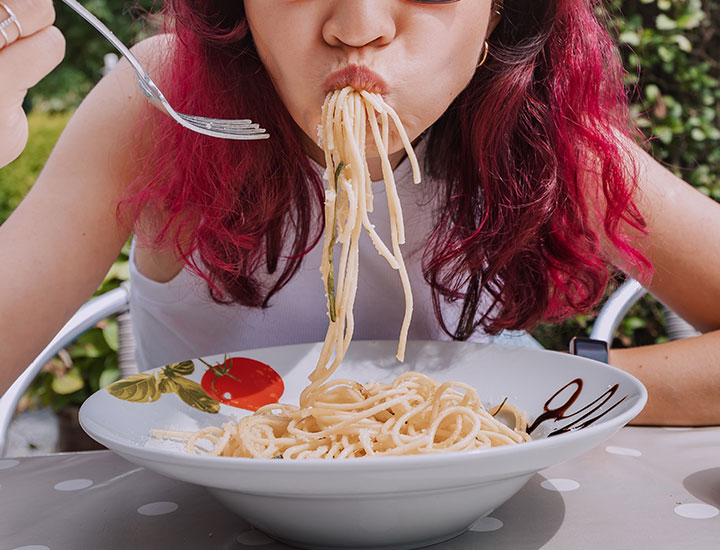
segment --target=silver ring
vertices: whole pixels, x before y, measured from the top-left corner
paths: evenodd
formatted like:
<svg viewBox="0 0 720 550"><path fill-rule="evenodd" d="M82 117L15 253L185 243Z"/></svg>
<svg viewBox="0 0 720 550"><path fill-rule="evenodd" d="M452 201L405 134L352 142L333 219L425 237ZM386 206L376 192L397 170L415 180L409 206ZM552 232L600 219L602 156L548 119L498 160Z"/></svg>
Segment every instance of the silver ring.
<svg viewBox="0 0 720 550"><path fill-rule="evenodd" d="M8 16L7 18L0 22L0 33L4 40L4 44L0 48L1 49L9 45L11 42L5 28L13 24L15 25L18 31L18 36L16 40L22 35L22 28L19 21L17 17L11 9L4 3L0 2L0 6L7 12Z"/></svg>

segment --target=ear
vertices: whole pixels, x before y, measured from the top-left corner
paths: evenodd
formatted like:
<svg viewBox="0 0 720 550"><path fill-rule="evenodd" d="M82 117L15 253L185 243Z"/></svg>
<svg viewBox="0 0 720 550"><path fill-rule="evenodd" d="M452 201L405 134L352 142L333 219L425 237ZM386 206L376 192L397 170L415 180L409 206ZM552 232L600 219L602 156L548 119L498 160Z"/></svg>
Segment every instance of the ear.
<svg viewBox="0 0 720 550"><path fill-rule="evenodd" d="M491 14L488 26L487 32L486 39L490 37L492 33L499 23L503 17L502 12L502 2L497 0L493 0L491 4Z"/></svg>

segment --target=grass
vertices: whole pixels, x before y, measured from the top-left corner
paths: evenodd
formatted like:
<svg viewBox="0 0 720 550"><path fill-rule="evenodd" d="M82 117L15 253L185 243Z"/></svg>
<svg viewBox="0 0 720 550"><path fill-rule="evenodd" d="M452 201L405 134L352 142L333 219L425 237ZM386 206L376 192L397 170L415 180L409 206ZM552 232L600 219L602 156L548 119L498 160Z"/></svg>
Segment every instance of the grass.
<svg viewBox="0 0 720 550"><path fill-rule="evenodd" d="M28 117L29 125L29 137L28 144L24 152L14 161L0 171L0 224L6 220L32 186L40 173L61 133L70 118L71 113L62 113L52 114L36 112L31 112Z"/></svg>

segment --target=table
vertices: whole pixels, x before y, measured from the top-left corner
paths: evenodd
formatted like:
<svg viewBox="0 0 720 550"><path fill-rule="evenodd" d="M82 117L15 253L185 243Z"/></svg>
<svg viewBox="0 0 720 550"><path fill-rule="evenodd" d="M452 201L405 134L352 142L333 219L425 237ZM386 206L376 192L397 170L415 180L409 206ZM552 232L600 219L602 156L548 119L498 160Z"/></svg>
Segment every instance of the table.
<svg viewBox="0 0 720 550"><path fill-rule="evenodd" d="M626 427L604 444L578 458L540 472L514 497L457 539L431 547L452 550L528 550L533 549L568 550L720 549L720 428L683 429ZM275 550L290 548L272 540L221 506L203 488L170 479L134 465L106 450L14 459L0 459L0 547L4 550L169 549L240 549L252 547Z"/></svg>

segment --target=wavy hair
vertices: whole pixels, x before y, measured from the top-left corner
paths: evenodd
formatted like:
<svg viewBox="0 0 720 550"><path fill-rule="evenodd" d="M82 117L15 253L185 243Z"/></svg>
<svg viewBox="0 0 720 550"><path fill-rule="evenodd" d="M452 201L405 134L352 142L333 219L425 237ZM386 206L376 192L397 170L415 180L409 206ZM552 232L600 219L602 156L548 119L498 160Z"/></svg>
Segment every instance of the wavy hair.
<svg viewBox="0 0 720 550"><path fill-rule="evenodd" d="M615 45L600 21L602 2L598 0L505 0L502 19L490 39L490 57L472 82L431 130L427 170L444 183L440 212L424 256L424 277L432 287L434 309L445 331L456 339L466 339L480 324L492 333L508 328L531 328L542 321L557 321L591 309L602 297L611 276L590 219L599 207L605 208L600 216L606 236L643 278L649 277L652 269L646 258L628 242L628 230L644 231L645 224L633 200L637 172L629 146L641 136L630 120L621 64ZM443 322L440 300L464 301L458 326L452 329ZM477 311L482 292L491 296L491 308Z"/></svg>
<svg viewBox="0 0 720 550"><path fill-rule="evenodd" d="M649 274L649 262L628 242L627 227L643 231L644 223L633 201L635 171L627 147L637 136L629 121L622 69L614 44L598 18L599 0L504 0L501 21L490 38L490 57L429 133L425 170L440 182L432 233L423 256L423 274L432 291L435 313L443 329L454 339L466 339L480 326L491 334L506 328L522 329L589 310L602 297L610 276L590 220L596 206L580 176L591 163L604 208L603 231L629 262ZM285 108L259 58L249 31L242 2L235 0L165 0L165 12L178 40L167 62L163 89L178 110L222 118L248 117L262 122L274 139L248 143L214 139L188 132L166 117L150 113L157 136L144 161L146 166L119 207L137 223L146 209L163 213L166 221L161 227L139 228L138 236L159 249L173 249L207 284L215 302L267 308L272 297L294 276L305 254L318 242L323 230L323 185L302 147L301 132ZM449 327L441 313L443 301L462 301L462 313L457 327ZM482 292L492 297L491 307L479 311Z"/></svg>

